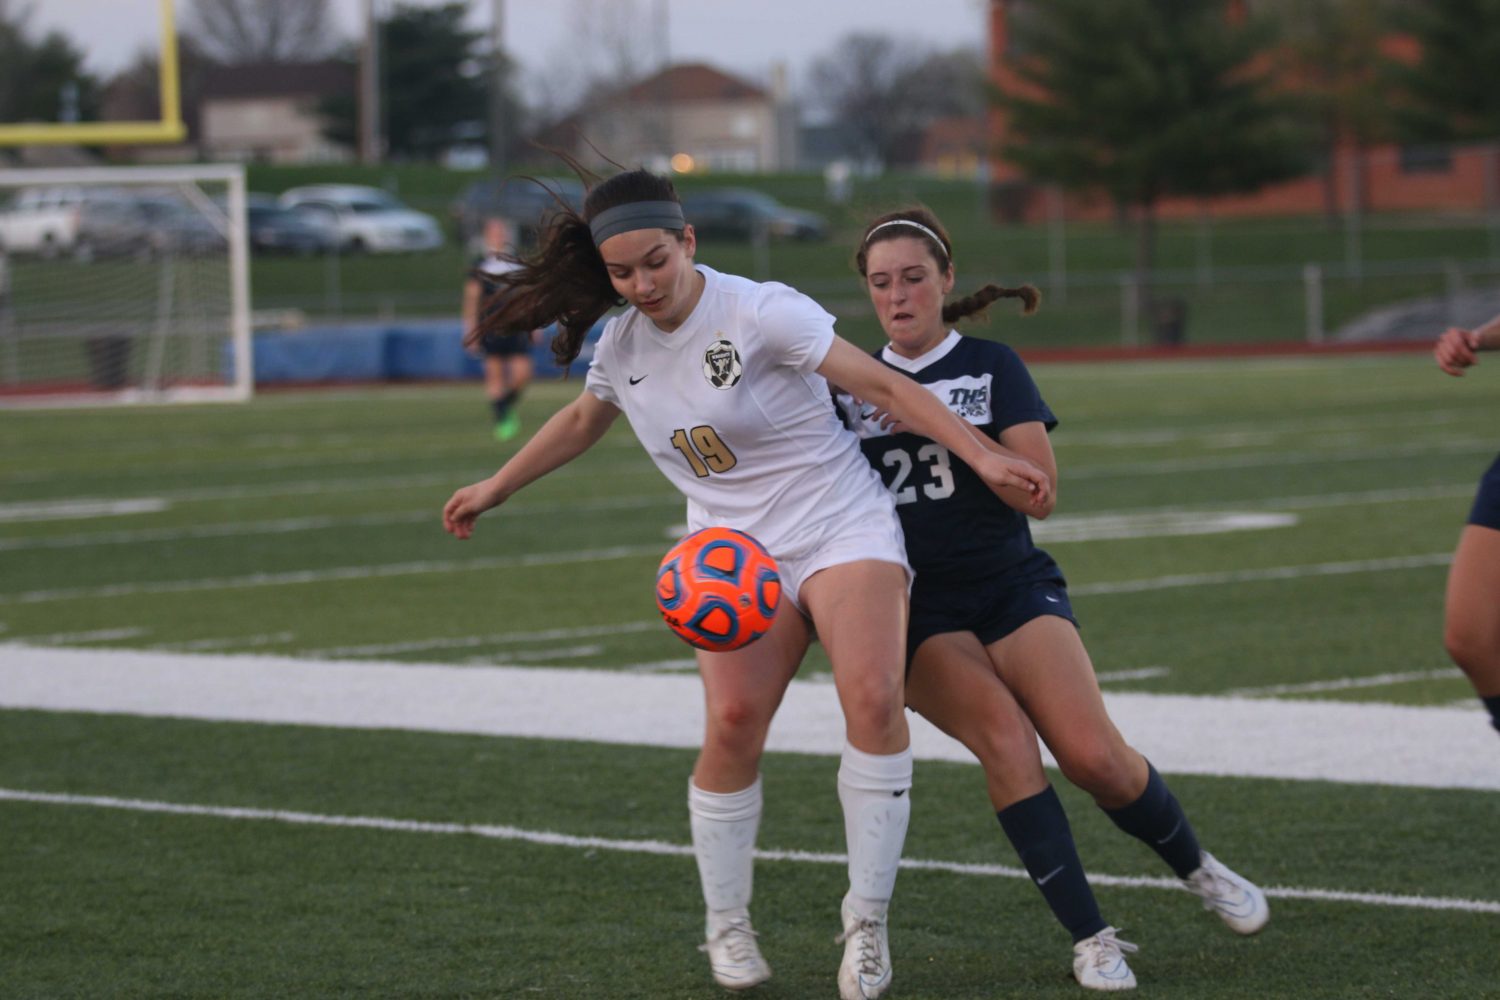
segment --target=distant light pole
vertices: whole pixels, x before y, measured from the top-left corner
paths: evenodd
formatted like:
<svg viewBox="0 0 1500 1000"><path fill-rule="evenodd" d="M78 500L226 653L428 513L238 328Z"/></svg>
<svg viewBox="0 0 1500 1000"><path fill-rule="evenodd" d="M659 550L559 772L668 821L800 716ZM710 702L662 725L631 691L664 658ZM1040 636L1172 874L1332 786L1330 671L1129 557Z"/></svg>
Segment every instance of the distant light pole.
<svg viewBox="0 0 1500 1000"><path fill-rule="evenodd" d="M503 173L507 166L505 88L506 49L504 37L505 0L492 0L491 29L491 62L488 95L488 122L490 170L496 174Z"/></svg>
<svg viewBox="0 0 1500 1000"><path fill-rule="evenodd" d="M375 10L375 0L363 0L363 36L359 72L359 155L361 163L371 165L380 163L382 146L380 125L381 119L379 76L379 33Z"/></svg>

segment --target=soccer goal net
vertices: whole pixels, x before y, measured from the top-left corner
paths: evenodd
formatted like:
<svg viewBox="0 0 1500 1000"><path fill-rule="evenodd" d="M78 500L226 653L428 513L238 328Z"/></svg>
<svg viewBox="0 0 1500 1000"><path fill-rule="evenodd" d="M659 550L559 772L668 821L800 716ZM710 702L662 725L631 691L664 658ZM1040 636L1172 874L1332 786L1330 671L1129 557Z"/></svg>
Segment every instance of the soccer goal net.
<svg viewBox="0 0 1500 1000"><path fill-rule="evenodd" d="M250 398L252 385L244 172L238 165L77 169L0 169L0 405L240 400Z"/></svg>

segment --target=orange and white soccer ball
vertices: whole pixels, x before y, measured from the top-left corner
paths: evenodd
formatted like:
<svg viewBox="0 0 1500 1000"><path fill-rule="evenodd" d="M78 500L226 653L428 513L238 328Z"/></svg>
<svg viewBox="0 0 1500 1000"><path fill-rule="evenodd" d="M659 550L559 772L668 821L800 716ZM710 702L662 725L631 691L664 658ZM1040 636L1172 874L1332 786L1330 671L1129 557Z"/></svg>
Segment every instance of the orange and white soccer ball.
<svg viewBox="0 0 1500 1000"><path fill-rule="evenodd" d="M687 643L706 651L725 652L741 648L766 634L775 618L781 597L781 582L775 560L759 542L747 533L726 527L712 527L689 534L670 549L660 564L655 588L658 607L669 628Z"/></svg>

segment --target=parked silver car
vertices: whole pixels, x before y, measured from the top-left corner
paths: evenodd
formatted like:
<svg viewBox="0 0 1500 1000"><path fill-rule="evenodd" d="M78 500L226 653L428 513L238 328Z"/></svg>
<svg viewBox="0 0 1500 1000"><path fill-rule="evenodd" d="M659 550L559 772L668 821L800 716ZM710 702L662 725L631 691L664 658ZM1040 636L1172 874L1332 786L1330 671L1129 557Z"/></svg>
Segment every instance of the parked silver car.
<svg viewBox="0 0 1500 1000"><path fill-rule="evenodd" d="M279 199L281 206L296 211L317 224L335 229L345 249L358 252L392 252L433 250L443 245L443 235L438 222L433 216L413 210L388 193L378 188L356 185L327 184L298 187L282 193Z"/></svg>

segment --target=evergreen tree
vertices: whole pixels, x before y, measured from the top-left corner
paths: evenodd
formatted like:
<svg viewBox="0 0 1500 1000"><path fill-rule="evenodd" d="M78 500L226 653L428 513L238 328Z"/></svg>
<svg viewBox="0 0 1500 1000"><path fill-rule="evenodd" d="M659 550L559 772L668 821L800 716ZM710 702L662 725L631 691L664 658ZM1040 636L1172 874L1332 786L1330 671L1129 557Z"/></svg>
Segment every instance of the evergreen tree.
<svg viewBox="0 0 1500 1000"><path fill-rule="evenodd" d="M1274 31L1268 21L1231 19L1222 0L1046 0L1012 6L1013 70L1022 85L994 95L1009 120L998 152L1034 181L1082 193L1103 194L1137 224L1136 267L1143 311L1149 309L1156 206L1164 196L1209 196L1248 191L1303 172L1302 138L1294 126L1291 103L1274 95L1268 80Z"/></svg>
<svg viewBox="0 0 1500 1000"><path fill-rule="evenodd" d="M1493 140L1500 137L1500 0L1427 0L1399 5L1395 12L1395 25L1418 40L1422 51L1415 65L1394 64L1390 70L1402 97L1399 114L1403 135L1415 141Z"/></svg>
<svg viewBox="0 0 1500 1000"><path fill-rule="evenodd" d="M480 142L486 134L487 96L491 78L487 54L481 44L483 33L466 27L468 3L452 2L432 7L400 5L380 25L380 87L382 102L382 125L388 153L395 158L431 159L458 140ZM333 140L353 145L358 132L354 94L330 98L321 108L329 122L324 133ZM504 117L512 129L519 118L519 104L508 91L505 99L514 112ZM507 147L515 148L513 138Z"/></svg>
<svg viewBox="0 0 1500 1000"><path fill-rule="evenodd" d="M4 0L0 0L0 122L56 122L70 118L81 121L95 120L98 116L99 82L83 69L84 55L67 37L57 32L50 32L37 40L28 29L30 9L13 7Z"/></svg>
<svg viewBox="0 0 1500 1000"><path fill-rule="evenodd" d="M1380 80L1382 62L1381 45L1391 30L1390 0L1323 0L1314 4L1303 0L1273 0L1266 7L1282 26L1284 76L1292 83L1311 123L1310 127L1322 149L1321 163L1326 217L1331 221L1338 215L1337 178L1339 149L1347 145L1358 151L1373 143L1390 138L1395 129L1390 106Z"/></svg>

